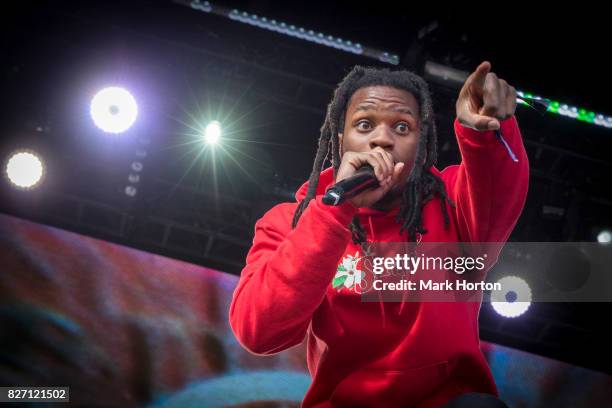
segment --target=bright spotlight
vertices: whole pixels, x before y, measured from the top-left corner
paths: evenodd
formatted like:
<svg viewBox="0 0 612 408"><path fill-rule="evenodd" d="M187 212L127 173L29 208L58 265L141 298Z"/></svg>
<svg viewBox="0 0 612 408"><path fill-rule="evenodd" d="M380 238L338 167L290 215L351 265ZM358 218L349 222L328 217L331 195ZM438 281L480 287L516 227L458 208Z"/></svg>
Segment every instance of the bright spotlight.
<svg viewBox="0 0 612 408"><path fill-rule="evenodd" d="M602 230L599 234L598 233L597 240L599 243L603 243L607 244L611 242L612 238L612 232L609 230Z"/></svg>
<svg viewBox="0 0 612 408"><path fill-rule="evenodd" d="M496 312L504 317L513 318L521 315L528 310L531 304L531 290L527 282L520 278L515 276L506 276L498 281L501 285L502 291L495 291L491 293L491 300L495 299L499 301L491 301L491 305Z"/></svg>
<svg viewBox="0 0 612 408"><path fill-rule="evenodd" d="M127 130L132 126L136 119L138 114L138 108L135 99L127 90L117 87L109 87L103 89L96 94L92 100L90 109L90 113L93 120L97 127L108 133L121 133Z"/></svg>
<svg viewBox="0 0 612 408"><path fill-rule="evenodd" d="M211 145L214 145L218 143L222 134L222 130L220 122L216 121L211 121L206 127L204 134L204 138L206 142Z"/></svg>
<svg viewBox="0 0 612 408"><path fill-rule="evenodd" d="M18 187L23 188L31 188L36 186L42 178L44 169L41 159L36 155L30 152L23 151L13 154L8 161L6 167L6 174L11 182Z"/></svg>

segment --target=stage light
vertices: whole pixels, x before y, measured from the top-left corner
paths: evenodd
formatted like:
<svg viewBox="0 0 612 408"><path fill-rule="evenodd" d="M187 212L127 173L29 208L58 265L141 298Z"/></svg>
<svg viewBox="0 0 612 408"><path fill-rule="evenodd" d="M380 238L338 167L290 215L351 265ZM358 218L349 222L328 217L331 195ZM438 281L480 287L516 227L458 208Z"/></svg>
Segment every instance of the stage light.
<svg viewBox="0 0 612 408"><path fill-rule="evenodd" d="M26 151L22 151L13 154L9 159L5 168L6 174L10 181L17 187L26 189L28 188L32 188L39 184L43 176L44 168L42 160L34 153Z"/></svg>
<svg viewBox="0 0 612 408"><path fill-rule="evenodd" d="M132 198L136 196L137 192L137 188L131 185L129 185L125 187L124 191L127 196L132 197Z"/></svg>
<svg viewBox="0 0 612 408"><path fill-rule="evenodd" d="M277 32L311 42L342 50L348 52L373 58L394 65L399 65L399 55L381 51L371 48L365 48L360 43L356 43L312 30L281 22L234 9L228 12L224 11L220 8L215 8L209 7L209 2L202 2L198 0L194 0L191 4L192 8L221 15L235 21L237 21L264 29Z"/></svg>
<svg viewBox="0 0 612 408"><path fill-rule="evenodd" d="M143 167L143 165L142 163L138 161L135 161L131 163L131 169L136 172L138 172L142 171Z"/></svg>
<svg viewBox="0 0 612 408"><path fill-rule="evenodd" d="M96 94L92 100L90 108L90 113L93 120L97 127L108 133L113 133L115 134L124 132L130 128L136 120L138 113L138 108L135 99L127 90L117 87L109 87L103 89Z"/></svg>
<svg viewBox="0 0 612 408"><path fill-rule="evenodd" d="M207 143L211 145L214 145L218 143L221 137L222 133L222 128L220 122L216 121L212 121L206 126L204 134L204 138Z"/></svg>
<svg viewBox="0 0 612 408"><path fill-rule="evenodd" d="M599 243L603 243L607 244L611 242L612 238L612 232L609 230L602 230L597 236L597 240Z"/></svg>
<svg viewBox="0 0 612 408"><path fill-rule="evenodd" d="M498 281L502 288L502 291L495 291L491 292L491 305L496 312L504 317L513 318L521 315L527 311L531 304L531 290L528 284L521 278L514 276L506 276Z"/></svg>

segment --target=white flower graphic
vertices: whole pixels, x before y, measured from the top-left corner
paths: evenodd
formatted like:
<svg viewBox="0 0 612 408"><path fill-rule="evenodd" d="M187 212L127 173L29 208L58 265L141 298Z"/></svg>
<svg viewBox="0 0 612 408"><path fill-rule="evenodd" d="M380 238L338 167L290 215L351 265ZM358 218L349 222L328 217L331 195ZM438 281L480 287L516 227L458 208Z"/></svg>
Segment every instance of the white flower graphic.
<svg viewBox="0 0 612 408"><path fill-rule="evenodd" d="M357 285L361 286L361 281L364 275L363 271L357 268L357 263L360 259L358 256L358 252L353 255L348 255L343 258L342 262L338 265L337 272L332 282L332 286L340 291L343 286L350 289Z"/></svg>

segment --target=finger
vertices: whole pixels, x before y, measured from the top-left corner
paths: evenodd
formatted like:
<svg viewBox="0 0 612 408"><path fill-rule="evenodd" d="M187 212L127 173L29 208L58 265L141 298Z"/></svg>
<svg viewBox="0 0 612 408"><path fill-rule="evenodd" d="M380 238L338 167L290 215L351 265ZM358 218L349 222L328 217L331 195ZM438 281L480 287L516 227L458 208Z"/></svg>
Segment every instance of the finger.
<svg viewBox="0 0 612 408"><path fill-rule="evenodd" d="M506 119L507 115L507 100L509 91L509 87L506 81L502 79L499 79L499 104L497 112L494 116L500 121Z"/></svg>
<svg viewBox="0 0 612 408"><path fill-rule="evenodd" d="M405 165L403 162L399 162L394 165L393 170L393 174L388 183L384 186L385 188L385 193L392 189L395 186L401 181L401 175L405 167Z"/></svg>
<svg viewBox="0 0 612 408"><path fill-rule="evenodd" d="M392 168L387 161L384 156L383 152L377 151L373 152L372 153L382 165L382 169L383 177L384 179L388 179L392 173Z"/></svg>
<svg viewBox="0 0 612 408"><path fill-rule="evenodd" d="M494 117L499 107L500 101L500 95L499 82L496 75L492 73L487 75L483 91L483 105L479 111L479 114L486 116Z"/></svg>
<svg viewBox="0 0 612 408"><path fill-rule="evenodd" d="M378 150L380 152L380 156L383 160L385 162L386 176L387 178L391 178L393 174L394 162L391 154L387 151L379 147L378 147L374 150Z"/></svg>
<svg viewBox="0 0 612 408"><path fill-rule="evenodd" d="M389 174L388 172L389 178L393 178L394 166L395 165L393 157L389 152L385 151L383 154L384 159L387 164L389 169Z"/></svg>
<svg viewBox="0 0 612 408"><path fill-rule="evenodd" d="M363 153L363 157L365 158L365 161L373 167L376 177L381 185L386 177L384 167L385 165L381 158L377 155L368 153Z"/></svg>
<svg viewBox="0 0 612 408"><path fill-rule="evenodd" d="M506 111L507 115L508 118L514 115L516 109L517 103L516 98L517 100L517 93L515 88L511 86L509 86L509 91L506 99L507 113Z"/></svg>
<svg viewBox="0 0 612 408"><path fill-rule="evenodd" d="M340 167L335 181L339 183L339 181L352 176L362 167L368 163L368 157L366 154L348 151L344 153Z"/></svg>
<svg viewBox="0 0 612 408"><path fill-rule="evenodd" d="M484 86L487 75L490 71L491 65L488 61L484 61L478 66L474 72L470 75L466 81L466 84L474 86L478 89L482 90Z"/></svg>

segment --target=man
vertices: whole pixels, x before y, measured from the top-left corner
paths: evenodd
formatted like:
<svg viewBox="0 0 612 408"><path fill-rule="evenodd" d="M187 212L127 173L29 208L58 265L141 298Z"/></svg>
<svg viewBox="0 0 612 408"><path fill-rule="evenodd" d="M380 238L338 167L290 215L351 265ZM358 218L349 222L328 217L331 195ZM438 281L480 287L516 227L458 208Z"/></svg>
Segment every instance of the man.
<svg viewBox="0 0 612 408"><path fill-rule="evenodd" d="M491 65L484 61L467 79L457 98L454 127L463 162L440 171L436 167L436 135L432 102L426 82L411 72L355 67L337 87L324 122L312 174L296 195L298 202L276 205L257 222L254 240L230 306L230 324L240 344L255 354L272 355L300 343L307 334L307 361L313 382L303 401L303 407L438 407L466 392L497 394L496 386L479 346L477 319L481 303L451 302L361 303L362 273L358 265L366 242L506 242L524 206L528 184L528 161L515 117L516 91L490 71ZM373 167L380 186L364 192L338 206L325 206L320 199L331 184L351 176L366 163ZM331 157L332 167L321 172L327 155ZM507 145L495 133L499 131Z"/></svg>

